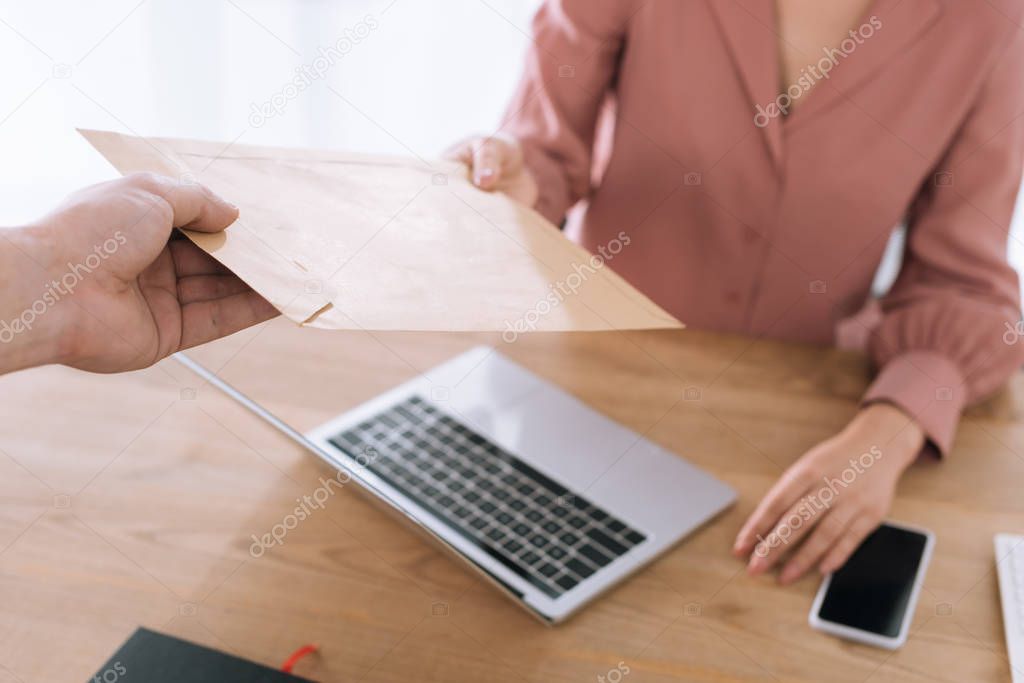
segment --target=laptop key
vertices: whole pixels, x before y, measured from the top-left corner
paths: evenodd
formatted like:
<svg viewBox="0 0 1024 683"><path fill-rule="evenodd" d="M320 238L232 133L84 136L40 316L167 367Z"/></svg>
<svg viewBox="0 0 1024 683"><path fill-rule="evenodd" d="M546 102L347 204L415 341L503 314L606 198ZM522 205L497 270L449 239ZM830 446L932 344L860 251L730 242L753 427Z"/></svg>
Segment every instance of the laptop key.
<svg viewBox="0 0 1024 683"><path fill-rule="evenodd" d="M540 556L535 553L531 551L528 551L522 555L520 559L528 565L532 565L539 561Z"/></svg>
<svg viewBox="0 0 1024 683"><path fill-rule="evenodd" d="M606 522L606 528L615 533L619 533L625 530L627 526L618 520L614 519Z"/></svg>
<svg viewBox="0 0 1024 683"><path fill-rule="evenodd" d="M539 534L537 534L530 538L531 544L539 548L546 546L549 542L548 538Z"/></svg>
<svg viewBox="0 0 1024 683"><path fill-rule="evenodd" d="M634 545L646 540L646 537L642 534L636 531L631 530L624 536L628 541Z"/></svg>
<svg viewBox="0 0 1024 683"><path fill-rule="evenodd" d="M587 524L586 520L578 516L574 516L568 520L568 524L577 529L583 528Z"/></svg>
<svg viewBox="0 0 1024 683"><path fill-rule="evenodd" d="M595 570L577 558L575 557L566 562L566 567L578 576L585 579L593 574Z"/></svg>
<svg viewBox="0 0 1024 683"><path fill-rule="evenodd" d="M548 555L553 559L558 560L566 556L567 552L562 548L558 546L554 546L548 550Z"/></svg>
<svg viewBox="0 0 1024 683"><path fill-rule="evenodd" d="M629 549L609 536L599 529L595 528L591 528L586 533L590 538L604 546L616 556L624 554Z"/></svg>
<svg viewBox="0 0 1024 683"><path fill-rule="evenodd" d="M603 567L610 563L611 559L592 545L587 544L578 549L578 552L599 567Z"/></svg>
<svg viewBox="0 0 1024 683"><path fill-rule="evenodd" d="M555 583L560 587L567 591L573 588L578 584L577 580L568 575L564 575L555 580Z"/></svg>
<svg viewBox="0 0 1024 683"><path fill-rule="evenodd" d="M558 573L558 568L554 565L550 563L546 563L538 568L538 572L546 577L550 577Z"/></svg>

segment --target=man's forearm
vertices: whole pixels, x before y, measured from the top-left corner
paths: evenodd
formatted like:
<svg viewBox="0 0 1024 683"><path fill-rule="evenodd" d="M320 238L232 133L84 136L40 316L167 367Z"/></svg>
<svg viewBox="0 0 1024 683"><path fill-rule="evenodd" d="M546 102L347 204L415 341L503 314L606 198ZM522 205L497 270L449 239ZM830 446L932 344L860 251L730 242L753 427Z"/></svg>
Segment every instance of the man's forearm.
<svg viewBox="0 0 1024 683"><path fill-rule="evenodd" d="M40 226L0 229L0 374L60 361L61 357L61 343L56 318L63 313L53 309L60 301L59 291L54 288L47 256L49 251L44 230Z"/></svg>

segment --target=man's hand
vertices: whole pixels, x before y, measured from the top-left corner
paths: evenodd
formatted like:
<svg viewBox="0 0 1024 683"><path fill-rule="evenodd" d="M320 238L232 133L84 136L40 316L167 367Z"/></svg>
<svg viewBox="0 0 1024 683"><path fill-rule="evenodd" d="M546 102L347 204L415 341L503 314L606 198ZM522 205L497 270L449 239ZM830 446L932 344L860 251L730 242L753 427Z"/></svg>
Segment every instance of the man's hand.
<svg viewBox="0 0 1024 683"><path fill-rule="evenodd" d="M186 239L170 239L174 226L207 232L222 231L238 217L238 209L199 184L180 184L168 178L151 174L137 174L80 190L36 224L0 232L0 283L0 372L54 362L94 372L112 372L144 368L174 352L224 336L275 316L278 311L228 270Z"/></svg>
<svg viewBox="0 0 1024 683"><path fill-rule="evenodd" d="M924 442L923 433L919 426L897 408L886 404L873 404L864 408L842 432L814 447L788 469L766 495L744 525L736 539L733 551L737 557L749 557L748 572L754 575L768 571L788 555L788 559L779 577L780 583L789 584L816 566L823 575L841 567L860 544L882 521L890 509L899 477L916 458Z"/></svg>

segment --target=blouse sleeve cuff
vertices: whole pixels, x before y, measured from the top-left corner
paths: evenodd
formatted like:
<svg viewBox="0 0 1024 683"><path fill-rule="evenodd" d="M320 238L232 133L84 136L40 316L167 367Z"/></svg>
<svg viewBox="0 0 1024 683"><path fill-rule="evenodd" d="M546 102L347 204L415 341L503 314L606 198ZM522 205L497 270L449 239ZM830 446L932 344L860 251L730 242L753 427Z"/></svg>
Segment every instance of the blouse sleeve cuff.
<svg viewBox="0 0 1024 683"><path fill-rule="evenodd" d="M931 445L943 456L949 453L960 417L966 402L966 389L961 371L951 360L939 353L932 351L908 351L895 356L882 368L862 400L862 405L880 402L890 403L900 408L917 421Z"/></svg>

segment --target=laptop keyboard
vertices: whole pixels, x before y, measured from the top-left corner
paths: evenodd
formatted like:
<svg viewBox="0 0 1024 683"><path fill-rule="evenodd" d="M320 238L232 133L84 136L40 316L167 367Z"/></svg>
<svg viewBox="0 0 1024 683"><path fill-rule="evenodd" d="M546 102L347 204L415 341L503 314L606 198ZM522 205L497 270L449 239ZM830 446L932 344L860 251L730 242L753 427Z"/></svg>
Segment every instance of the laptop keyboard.
<svg viewBox="0 0 1024 683"><path fill-rule="evenodd" d="M500 562L554 599L645 540L646 536L602 509L564 487L418 396L413 396L329 439L332 444L352 456L374 452L365 467Z"/></svg>

